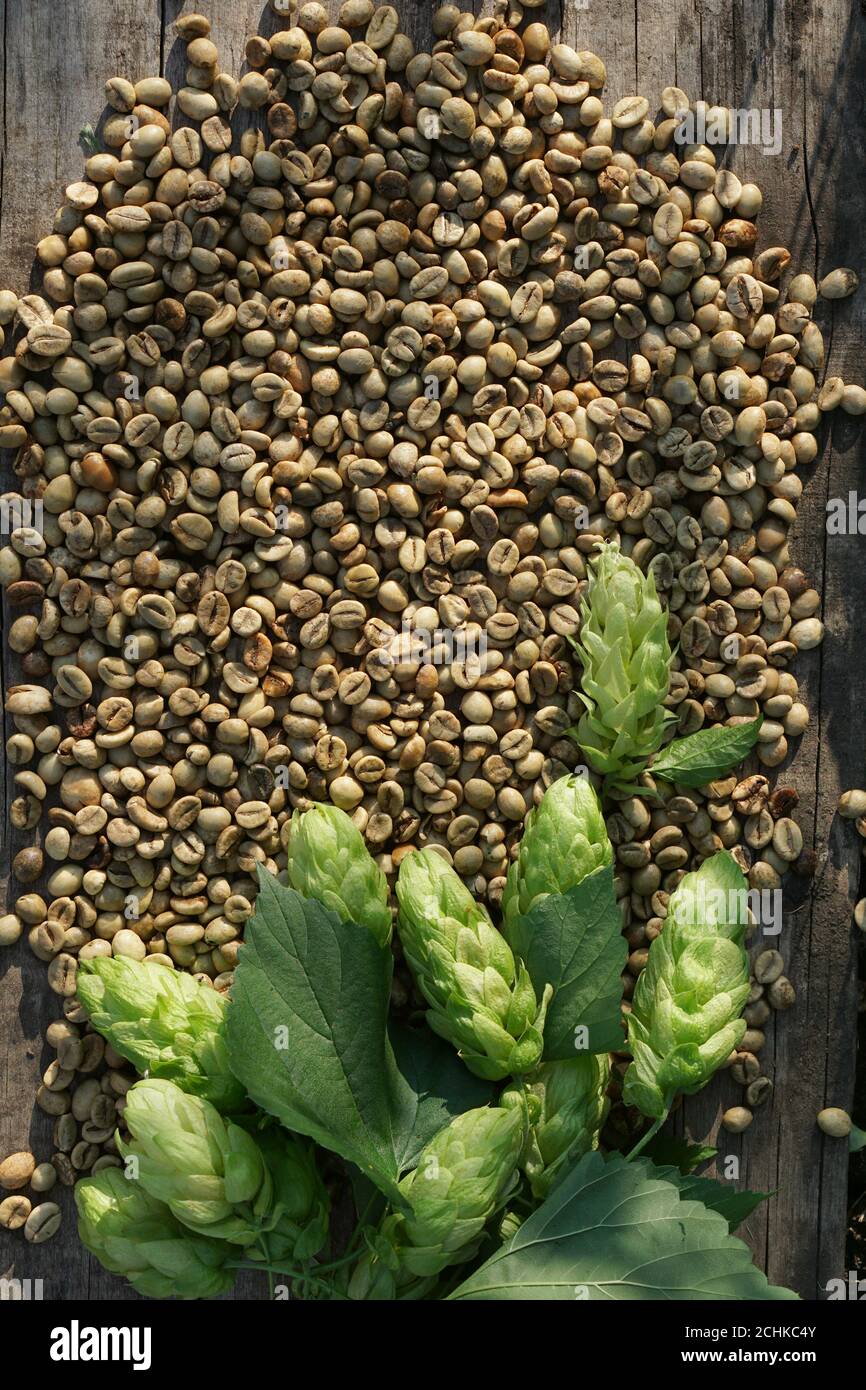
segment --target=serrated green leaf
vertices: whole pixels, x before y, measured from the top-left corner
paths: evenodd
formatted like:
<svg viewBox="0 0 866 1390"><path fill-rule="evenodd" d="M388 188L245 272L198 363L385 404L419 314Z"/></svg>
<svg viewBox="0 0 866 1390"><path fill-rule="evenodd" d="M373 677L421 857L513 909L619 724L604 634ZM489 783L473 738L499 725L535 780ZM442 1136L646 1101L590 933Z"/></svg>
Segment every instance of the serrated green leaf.
<svg viewBox="0 0 866 1390"><path fill-rule="evenodd" d="M262 872L255 910L246 927L244 946L235 975L228 1016L229 1063L253 1100L290 1129L306 1135L350 1161L386 1191L395 1192L399 1169L389 1098L398 1074L386 1031L392 960L368 931L340 921L334 912L284 886Z"/></svg>
<svg viewBox="0 0 866 1390"><path fill-rule="evenodd" d="M616 898L611 865L606 865L591 873L565 894L550 894L508 926L507 940L514 951L525 962L538 995L547 983L554 985L554 994L547 1013L544 1032L544 1060L562 1060L575 1057L577 1028L584 1026L588 1029L588 1052L606 1052L623 1046L621 1019L622 973L627 955L627 944L622 934L622 916Z"/></svg>
<svg viewBox="0 0 866 1390"><path fill-rule="evenodd" d="M676 1183L665 1179L645 1160L628 1162L617 1154L606 1161L597 1151L582 1159L539 1209L530 1215L508 1242L449 1296L454 1300L562 1301L711 1300L795 1300L792 1291L769 1285L764 1275L753 1266L747 1246L729 1233L724 1216L696 1201L684 1199Z"/></svg>
<svg viewBox="0 0 866 1390"><path fill-rule="evenodd" d="M489 1104L493 1094L493 1086L473 1075L458 1057L451 1045L431 1032L427 1027L412 1027L392 1019L389 1034L399 1072L409 1089L402 1096L402 1102L394 1111L394 1143L400 1171L404 1172L414 1167L422 1150L457 1114Z"/></svg>
<svg viewBox="0 0 866 1390"><path fill-rule="evenodd" d="M676 1183L683 1199L700 1201L707 1209L718 1212L727 1221L729 1230L732 1234L763 1201L768 1199L773 1194L746 1190L738 1190L713 1178L691 1174L683 1176L677 1168L655 1165L659 1174Z"/></svg>
<svg viewBox="0 0 866 1390"><path fill-rule="evenodd" d="M649 769L652 776L690 787L700 787L724 775L746 758L756 743L764 717L760 715L750 722L734 726L715 726L680 739L675 739L659 752Z"/></svg>
<svg viewBox="0 0 866 1390"><path fill-rule="evenodd" d="M427 1142L454 1114L488 1100L490 1091L471 1077L444 1044L406 1039L396 1029L397 1055L388 1032L388 1012L393 956L380 948L372 934L262 873L255 911L246 928L244 948L236 970L228 1016L229 1063L253 1101L292 1130L307 1135L355 1165L383 1191L397 1201L397 1181Z"/></svg>
<svg viewBox="0 0 866 1390"><path fill-rule="evenodd" d="M711 1146L691 1143L684 1138L660 1132L656 1134L643 1151L644 1156L659 1167L674 1167L684 1176L694 1172L701 1164L709 1161L716 1156L718 1150Z"/></svg>

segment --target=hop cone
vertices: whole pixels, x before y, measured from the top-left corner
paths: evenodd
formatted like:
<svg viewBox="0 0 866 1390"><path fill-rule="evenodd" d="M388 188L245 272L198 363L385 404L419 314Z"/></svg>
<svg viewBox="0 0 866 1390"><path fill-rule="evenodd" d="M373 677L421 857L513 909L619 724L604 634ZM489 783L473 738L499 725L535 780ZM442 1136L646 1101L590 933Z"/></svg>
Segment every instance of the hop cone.
<svg viewBox="0 0 866 1390"><path fill-rule="evenodd" d="M563 894L600 866L612 862L612 850L595 792L584 777L564 776L551 784L539 805L529 813L516 858L510 865L502 901L504 931L508 938L510 925L519 917L525 916L538 902L551 893Z"/></svg>
<svg viewBox="0 0 866 1390"><path fill-rule="evenodd" d="M581 699L587 707L573 734L593 768L621 786L633 782L660 745L669 715L662 706L668 692L672 654L667 635L667 616L657 596L654 577L646 575L614 545L605 545L598 555L581 604L582 625L579 638L574 642L583 666Z"/></svg>
<svg viewBox="0 0 866 1390"><path fill-rule="evenodd" d="M142 1073L174 1081L182 1090L206 1099L224 1113L242 1108L246 1103L245 1091L229 1070L225 1030L226 1000L211 987L200 984L184 972L136 962L122 957L100 958L82 962L78 978L78 994L95 1028Z"/></svg>
<svg viewBox="0 0 866 1390"><path fill-rule="evenodd" d="M522 1214L509 1209L502 1214L497 1227L497 1235L503 1244L511 1240L518 1232L525 1218Z"/></svg>
<svg viewBox="0 0 866 1390"><path fill-rule="evenodd" d="M664 928L651 944L646 965L637 982L628 1019L629 1041L633 1062L626 1072L623 1093L626 1103L637 1106L647 1117L663 1117L677 1091L691 1094L702 1088L738 1045L747 1025L739 1016L749 992L749 964L742 946L746 922L746 881L732 857L724 851L704 862L696 873L686 875L671 897Z"/></svg>
<svg viewBox="0 0 866 1390"><path fill-rule="evenodd" d="M353 1300L374 1301L415 1301L428 1297L436 1282L436 1276L419 1276L406 1264L404 1244L406 1237L404 1216L398 1213L391 1213L385 1217L376 1231L365 1233L367 1248L343 1281L348 1297Z"/></svg>
<svg viewBox="0 0 866 1390"><path fill-rule="evenodd" d="M608 1056L583 1053L572 1059L543 1063L527 1081L525 1095L521 1086L511 1086L503 1094L500 1103L506 1107L526 1105L530 1127L521 1162L535 1197L542 1201L569 1170L573 1163L597 1146L599 1132L608 1108L605 1094L610 1069Z"/></svg>
<svg viewBox="0 0 866 1390"><path fill-rule="evenodd" d="M137 1179L151 1197L166 1203L175 1217L191 1230L242 1245L253 1244L266 1224L273 1205L273 1183L257 1143L243 1128L224 1120L209 1102L185 1093L170 1081L155 1079L138 1082L128 1093L124 1118L132 1136L132 1142L117 1141L131 1179Z"/></svg>
<svg viewBox="0 0 866 1390"><path fill-rule="evenodd" d="M518 1162L524 1137L524 1116L515 1109L479 1108L460 1114L438 1133L421 1154L417 1167L399 1183L406 1205L402 1226L399 1252L404 1269L418 1277L436 1275L448 1265L465 1261L475 1253L480 1235L488 1221L507 1200L515 1185Z"/></svg>
<svg viewBox="0 0 866 1390"><path fill-rule="evenodd" d="M237 1253L229 1243L191 1234L172 1214L167 1206L149 1195L139 1183L126 1179L119 1168L109 1168L78 1182L75 1188L79 1235L84 1246L112 1273L124 1275L138 1292L151 1298L212 1298L232 1288L236 1271L225 1269L225 1262Z"/></svg>
<svg viewBox="0 0 866 1390"><path fill-rule="evenodd" d="M330 1200L315 1161L313 1146L278 1129L266 1129L255 1136L273 1182L274 1192L273 1216L268 1226L267 1248L270 1259L308 1260L321 1250L328 1237Z"/></svg>
<svg viewBox="0 0 866 1390"><path fill-rule="evenodd" d="M347 814L334 805L315 805L305 812L294 811L287 848L289 884L304 896L315 899L334 911L342 921L351 921L368 928L381 945L386 945L390 939L392 925L387 880L368 851L361 835Z"/></svg>
<svg viewBox="0 0 866 1390"><path fill-rule="evenodd" d="M366 1236L368 1246L357 1262L345 1276L343 1282L348 1298L354 1301L394 1301L397 1296L399 1258L395 1245L400 1224L400 1217L389 1216L385 1218L379 1231Z"/></svg>
<svg viewBox="0 0 866 1390"><path fill-rule="evenodd" d="M497 931L485 909L476 901L453 869L431 848L407 855L401 863L397 887L400 935L403 948L421 992L429 1004L428 1021L432 1029L457 1047L464 1062L475 1074L491 1081L532 1069L541 1058L544 1019L551 991L547 988L539 1008L526 966L516 960L504 937Z"/></svg>

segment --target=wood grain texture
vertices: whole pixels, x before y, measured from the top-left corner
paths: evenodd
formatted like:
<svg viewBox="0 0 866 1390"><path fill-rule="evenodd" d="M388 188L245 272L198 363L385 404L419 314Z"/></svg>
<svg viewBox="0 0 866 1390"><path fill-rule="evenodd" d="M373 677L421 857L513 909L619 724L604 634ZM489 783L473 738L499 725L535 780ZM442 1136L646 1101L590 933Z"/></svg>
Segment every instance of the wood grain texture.
<svg viewBox="0 0 866 1390"><path fill-rule="evenodd" d="M859 843L849 827L834 817L839 791L863 780L862 720L853 708L852 693L862 684L864 656L851 609L863 591L857 537L826 537L826 501L856 487L863 435L857 423L841 415L824 438L820 461L802 472L806 487L792 536L792 556L823 595L827 638L821 649L800 655L793 668L813 721L776 776L777 784L795 786L801 798L796 817L819 862L813 890L791 878L786 882L784 925L778 944L799 994L795 1007L769 1025L762 1066L774 1081L774 1097L740 1139L717 1127L723 1109L741 1101L742 1092L726 1077L687 1104L677 1123L697 1138L713 1137L723 1156L739 1157L741 1184L777 1194L752 1216L744 1233L772 1282L788 1284L808 1299L822 1295L828 1280L842 1273L848 1162L846 1146L820 1136L814 1116L827 1103L849 1107L853 1092L856 1001L855 946L850 914L859 878ZM665 79L721 105L781 111L781 153L770 156L753 147L734 147L726 161L741 178L757 182L764 192L760 246L782 244L792 251L793 267L821 275L836 264L862 265L862 231L866 199L863 176L863 98L855 78L862 69L864 20L844 5L731 6L713 1L681 12L676 22L673 73ZM834 307L820 300L816 316L827 338L827 373L862 381L858 352L866 325L864 299L857 297ZM640 90L657 96L649 81Z"/></svg>
<svg viewBox="0 0 866 1390"><path fill-rule="evenodd" d="M797 1005L769 1028L764 1060L777 1090L743 1138L722 1134L721 1153L740 1158L740 1183L778 1193L751 1218L746 1235L768 1277L812 1298L842 1269L847 1160L844 1144L821 1138L813 1119L823 1104L849 1105L853 1091L855 974L851 912L859 871L859 845L850 826L833 817L840 789L864 783L863 697L866 651L855 609L863 597L860 537L840 537L828 546L824 523L826 500L857 488L863 446L860 424L837 415L819 461L803 473L807 486L793 534L793 555L823 594L828 635L824 647L799 657L795 670L813 721L778 778L800 793L798 819L820 865L814 885L789 886L781 948L798 991ZM765 191L760 245L788 245L796 268L823 273L838 263L864 269L866 99L862 81L866 18L842 0L641 0L552 0L532 14L566 42L598 52L607 65L606 103L639 90L656 109L663 86L674 83L712 102L782 111L782 152L769 156L752 147L733 147L724 162ZM33 244L47 230L65 184L81 175L80 127L98 122L106 77L164 72L178 85L183 76L184 50L171 27L179 13L198 8L209 14L225 70L241 73L246 36L286 26L261 0L32 0L0 0L3 56L0 74L0 282L23 293L30 282ZM0 1155L22 1146L49 1157L51 1123L31 1107L43 1065L43 1030L59 1010L45 983L45 969L23 944L0 954ZM31 1249L18 1234L0 1233L0 1271L44 1280L46 1298L134 1298L119 1280L104 1274L78 1245L67 1191L65 1225L50 1245ZM866 295L818 311L827 339L829 373L862 383ZM741 1094L725 1077L686 1105L674 1124L699 1139L716 1133L719 1114ZM406 30L419 49L430 43L431 0L396 0ZM267 1296L260 1279L237 1286L241 1298ZM26 838L7 831L2 869ZM489 13L491 0L474 0L476 12ZM17 676L4 652L5 682Z"/></svg>
<svg viewBox="0 0 866 1390"><path fill-rule="evenodd" d="M80 176L84 157L78 135L85 124L97 125L103 105L105 79L118 72L140 76L159 71L160 18L158 5L141 6L134 0L92 0L86 4L21 6L13 0L3 0L3 161L0 188L0 247L2 251L2 283L23 294L31 283L34 243L47 232L65 185ZM46 1025L60 1014L59 1001L46 987L45 971L23 942L0 958L0 1032L4 1051L0 1085L0 1152L29 1147L41 1160L52 1155L52 1122L33 1106L33 1095L51 1055L42 1043ZM64 1225L50 1246L30 1247L20 1233L1 1233L0 1272L43 1281L45 1299L125 1297L126 1290L87 1256L77 1239L70 1191L63 1190ZM33 837L9 829L7 808L7 856L11 856ZM21 676L16 666L4 649L5 684ZM10 615L4 606L4 628Z"/></svg>

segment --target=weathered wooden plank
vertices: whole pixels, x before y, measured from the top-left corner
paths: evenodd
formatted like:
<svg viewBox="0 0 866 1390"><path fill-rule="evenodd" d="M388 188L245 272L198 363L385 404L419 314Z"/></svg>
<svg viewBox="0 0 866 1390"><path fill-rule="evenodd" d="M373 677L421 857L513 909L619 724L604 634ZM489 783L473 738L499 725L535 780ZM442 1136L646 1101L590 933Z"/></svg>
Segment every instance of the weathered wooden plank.
<svg viewBox="0 0 866 1390"><path fill-rule="evenodd" d="M635 12L634 3L629 0L611 0L605 5L604 24L599 23L600 16L596 5L590 2L574 5L565 0L563 7L562 41L579 50L589 50L597 54L605 64L607 72L607 82L601 95L608 113L614 102L621 97L635 93L637 58Z"/></svg>
<svg viewBox="0 0 866 1390"><path fill-rule="evenodd" d="M70 0L58 10L46 0L21 7L8 0L0 0L0 22L5 60L0 75L0 281L21 293L32 285L33 246L48 231L65 184L80 176L83 157L78 134L85 124L96 126L103 106L103 83L114 74L137 78L166 71L177 87L184 81L185 46L177 40L173 26L179 14L199 7L181 0ZM23 942L0 955L0 1040L4 1054L0 1082L0 1154L29 1147L40 1157L51 1156L51 1122L33 1107L33 1097L47 1061L42 1042L46 1025L59 1014L58 1002L46 987L44 965L36 961ZM44 1280L46 1298L136 1299L136 1295L85 1255L75 1235L71 1193L58 1194L64 1206L64 1225L50 1247L28 1247L19 1233L0 1232L0 1273ZM215 36L225 70L241 73L246 37L256 32L270 33L290 22L256 0L211 8ZM407 28L419 44L429 38L429 12L422 0L415 0ZM0 658L0 685L10 684L21 675L4 642ZM2 849L4 873L15 852L34 837L11 832ZM262 1278L239 1279L237 1290L240 1297L266 1297ZM17 896L15 885L0 877L4 904ZM9 789L3 783L4 829L8 826ZM11 487L8 455L4 460L3 487ZM1 628L7 632L10 618L4 605ZM340 0L331 0L331 13L336 14Z"/></svg>
<svg viewBox="0 0 866 1390"><path fill-rule="evenodd" d="M848 605L863 589L855 537L829 538L825 530L826 500L856 488L863 451L862 430L846 417L839 417L810 483L798 516L793 549L822 593L828 633L825 645L801 664L807 674L806 701L815 716L797 783L808 814L814 815L814 846L819 867L810 911L786 919L790 972L800 991L800 1001L778 1028L775 1060L781 1102L776 1163L780 1195L768 1215L767 1266L770 1278L783 1279L781 1244L797 1287L810 1297L824 1290L828 1280L842 1273L848 1158L845 1144L822 1138L813 1120L825 1103L849 1107L853 1092L856 1006L855 957L851 912L859 875L858 837L833 819L840 789L861 782L864 765L861 720L845 715L845 690L862 688L866 655ZM784 12L788 71L773 90L792 128L792 156L781 178L780 200L792 174L802 186L794 211L794 233L804 252L814 244L814 263L821 274L837 263L862 266L866 187L851 172L863 168L862 28L845 5L835 0L821 9L799 6ZM860 295L834 309L822 301L818 317L828 339L830 373L861 381L866 308Z"/></svg>
<svg viewBox="0 0 866 1390"><path fill-rule="evenodd" d="M855 723L830 714L838 706L842 671L862 679L863 658L845 620L843 594L859 588L854 538L825 555L824 509L827 495L845 495L856 479L857 426L840 421L820 466L805 470L807 487L792 538L792 555L824 593L829 639L825 650L802 655L794 669L814 720L778 778L800 792L799 821L823 868L810 903L801 884L788 887L782 947L801 995L797 1006L773 1025L763 1058L779 1097L761 1112L742 1141L721 1131L721 1153L741 1158L741 1182L780 1194L752 1218L746 1233L758 1259L775 1281L790 1283L809 1298L838 1272L843 1250L847 1157L841 1146L821 1141L813 1120L823 1103L847 1104L852 1093L855 1003L850 907L857 884L857 848L830 827L845 765L863 768ZM853 89L861 42L842 5L825 7L816 18L810 6L774 7L705 0L700 4L606 5L602 24L597 7L565 6L563 38L577 48L592 47L607 63L609 100L636 90L657 104L663 86L674 83L712 103L782 112L782 149L773 156L746 145L727 149L723 162L765 190L761 245L783 244L792 249L794 268L815 271L819 248L834 247L820 262L822 272L835 263L858 263L856 228L863 225L864 189L845 172L862 165L862 123L851 114L863 101ZM676 1123L698 1137L717 1135L719 1114L742 1095L728 1078L722 1078L704 1095L689 1101ZM832 334L832 373L859 380L853 357L862 338L862 309L857 300L838 309L841 331ZM847 139L838 141L832 170L826 158L828 132L841 124ZM847 120L837 123L833 113L845 109Z"/></svg>
<svg viewBox="0 0 866 1390"><path fill-rule="evenodd" d="M739 21L744 17L731 6L710 0L696 9L679 9L675 26L676 83L692 98L735 107L769 102L766 87L754 94L750 56ZM746 1136L732 1136L718 1125L723 1110L742 1101L742 1091L725 1075L701 1095L688 1100L674 1124L695 1138L707 1138L719 1147L718 1175L738 1173L737 1183L772 1192L778 1188L777 1178L769 1175L778 1143L775 1096L762 1110ZM770 218L778 215L779 186L773 172L778 160L762 157L760 170L747 169L752 151L735 145L725 152L724 162L743 179L755 177L767 194L761 220L761 246L769 235ZM750 1217L745 1234L758 1262L763 1266L767 1258L767 1238L770 1207L765 1203ZM771 1023L761 1062L784 1096L784 1077L779 1075L775 1057L776 1033ZM798 766L814 765L815 753L808 740L816 735L814 725L798 752ZM813 820L805 804L799 813L807 843L813 838ZM783 234L771 236L790 245L791 227L786 225ZM759 10L756 24L766 23L766 11ZM812 270L811 259L803 268ZM744 99L748 90L753 99Z"/></svg>
<svg viewBox="0 0 866 1390"><path fill-rule="evenodd" d="M83 157L78 134L85 124L97 125L103 105L105 79L119 72L134 79L159 71L164 46L160 0L73 0L58 8L42 0L24 6L0 0L5 61L0 176L0 280L22 294L30 286L34 243L50 229L52 213L62 200L63 186L81 175ZM29 1147L41 1158L52 1154L51 1121L33 1107L33 1097L48 1056L43 1054L43 1034L48 1023L59 1014L59 1000L47 989L44 964L37 961L24 943L0 956L0 1030L5 1055L0 1088L0 1153ZM50 1246L29 1247L19 1233L0 1232L0 1272L43 1281L45 1298L137 1298L135 1294L86 1255L76 1237L71 1193L63 1188L64 1225ZM34 837L9 831L4 869L14 853ZM21 677L5 648L5 683ZM8 787L3 824L8 827ZM4 485L9 486L8 459ZM4 609L4 631L10 616Z"/></svg>
<svg viewBox="0 0 866 1390"><path fill-rule="evenodd" d="M845 618L844 594L863 590L856 569L856 538L826 547L824 516L827 495L843 495L856 484L859 431L850 420L838 423L818 465L802 470L806 488L792 536L792 555L823 593L828 636L823 650L802 654L793 668L813 720L777 777L778 784L793 785L801 797L797 814L807 844L815 848L820 869L811 901L803 884L788 883L781 948L800 997L789 1014L775 1016L761 1059L777 1090L741 1140L718 1129L718 1117L742 1095L727 1077L687 1104L677 1122L695 1137L716 1137L722 1155L740 1158L740 1183L778 1194L751 1218L745 1235L769 1277L813 1298L840 1269L844 1244L847 1168L845 1146L822 1140L813 1119L824 1103L848 1105L853 1087L855 976L850 916L858 869L857 847L832 822L839 788L857 779L864 763L855 720L843 721L838 713L846 670L855 684L862 682L864 657ZM858 263L857 232L864 215L864 188L845 171L862 166L862 133L856 120L846 120L831 161L825 127L833 127L832 110L863 106L854 84L859 56L843 5L827 5L817 15L807 6L757 6L708 2L696 8L640 6L639 42L649 13L650 69L658 72L665 30L673 33L674 78L659 71L658 84L674 80L692 96L731 106L782 112L782 149L774 156L748 145L730 148L724 162L764 190L760 245L784 244L793 252L793 269L826 270L834 263ZM833 333L830 372L860 380L854 358L862 338L862 301L854 300L836 309L840 330ZM644 73L644 46L639 53L640 90L654 97L658 91ZM822 326L831 321L826 304L817 313Z"/></svg>
<svg viewBox="0 0 866 1390"><path fill-rule="evenodd" d="M135 0L93 0L56 7L43 2L22 6L2 0L5 90L3 94L2 177L0 184L0 255L3 282L22 294L31 282L34 243L50 229L53 211L62 201L64 186L80 175L84 157L78 135L85 124L96 126L102 109L104 80L120 71L136 78L159 70L160 16L157 0L144 7ZM0 1152L29 1147L42 1159L52 1154L51 1121L33 1107L33 1095L49 1056L42 1054L46 1024L60 1015L59 1000L47 989L44 964L37 961L23 942L0 957L0 1034L4 1049L0 1135ZM76 1237L71 1193L64 1189L60 1198L64 1208L64 1225L51 1247L27 1246L20 1232L0 1234L0 1272L13 1267L17 1278L43 1279L45 1298L117 1297L122 1287L85 1254ZM10 829L7 847L9 857L33 837ZM20 676L4 651L6 682ZM8 787L4 820L8 826ZM4 630L10 615L4 610Z"/></svg>

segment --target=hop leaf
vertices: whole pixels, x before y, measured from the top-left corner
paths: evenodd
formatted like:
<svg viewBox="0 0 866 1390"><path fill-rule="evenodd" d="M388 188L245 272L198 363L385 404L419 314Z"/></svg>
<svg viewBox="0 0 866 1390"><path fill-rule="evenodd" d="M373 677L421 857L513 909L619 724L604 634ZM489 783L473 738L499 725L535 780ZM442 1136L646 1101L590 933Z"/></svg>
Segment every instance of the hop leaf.
<svg viewBox="0 0 866 1390"><path fill-rule="evenodd" d="M173 1216L167 1205L150 1196L140 1184L126 1179L120 1169L113 1166L76 1183L75 1194L80 1240L108 1271L125 1276L138 1292L151 1298L214 1298L232 1287L235 1272L224 1267L237 1253L229 1243L193 1235Z"/></svg>
<svg viewBox="0 0 866 1390"><path fill-rule="evenodd" d="M740 1042L747 1024L739 1016L749 992L748 960L742 946L747 918L747 889L745 879L730 855L723 851L704 862L697 872L685 876L671 897L664 928L650 946L647 963L637 982L628 1019L629 1042L634 1060L625 1075L623 1098L653 1119L665 1115L676 1092L691 1094L702 1088Z"/></svg>
<svg viewBox="0 0 866 1390"><path fill-rule="evenodd" d="M619 786L633 782L660 745L670 715L662 706L668 692L672 654L667 635L667 616L660 603L652 574L647 576L614 545L604 545L597 557L581 605L582 628L574 644L583 665L581 700L587 706L573 734L593 768Z"/></svg>
<svg viewBox="0 0 866 1390"><path fill-rule="evenodd" d="M369 929L383 947L390 939L392 924L387 881L367 849L362 836L346 813L333 805L321 804L304 812L294 811L287 848L289 884L304 896L315 899L334 911L342 921L351 921Z"/></svg>
<svg viewBox="0 0 866 1390"><path fill-rule="evenodd" d="M573 1059L544 1063L527 1079L526 1086L514 1085L506 1089L499 1102L504 1106L518 1108L525 1106L530 1128L521 1161L535 1197L542 1201L577 1161L598 1145L598 1138L608 1107L605 1094L610 1072L609 1056L584 1053Z"/></svg>
<svg viewBox="0 0 866 1390"><path fill-rule="evenodd" d="M431 847L406 856L401 863L397 887L400 935L403 948L419 987L431 1008L427 1017L431 1028L456 1046L470 1071L490 1081L531 1070L541 1060L543 1023L551 992L548 986L539 1007L526 967L518 961L482 906L472 896L453 869Z"/></svg>
<svg viewBox="0 0 866 1390"><path fill-rule="evenodd" d="M225 1030L226 999L209 986L201 984L184 972L133 961L123 957L97 958L80 963L77 992L94 1026L120 1054L130 1060L139 1072L174 1081L183 1091L203 1097L224 1113L239 1109L246 1104L245 1091L229 1070Z"/></svg>
<svg viewBox="0 0 866 1390"><path fill-rule="evenodd" d="M612 862L612 850L596 795L586 778L565 775L552 783L545 793L540 804L529 813L516 858L509 867L502 903L505 935L510 939L509 930L515 920L527 914L536 904L549 894L563 894L600 866Z"/></svg>
<svg viewBox="0 0 866 1390"><path fill-rule="evenodd" d="M273 1206L273 1182L257 1143L243 1128L224 1120L210 1103L185 1093L170 1081L157 1079L138 1082L128 1093L124 1118L132 1136L131 1142L116 1141L131 1174L151 1197L165 1203L179 1222L196 1232L246 1246L252 1244L265 1228Z"/></svg>
<svg viewBox="0 0 866 1390"><path fill-rule="evenodd" d="M407 1207L395 1238L402 1267L416 1277L432 1276L451 1264L467 1261L476 1251L482 1231L495 1212L506 1203L516 1183L518 1162L524 1137L523 1116L515 1109L478 1108L461 1114L435 1136L421 1154L417 1168L399 1184Z"/></svg>

